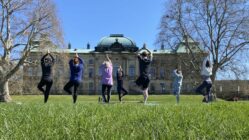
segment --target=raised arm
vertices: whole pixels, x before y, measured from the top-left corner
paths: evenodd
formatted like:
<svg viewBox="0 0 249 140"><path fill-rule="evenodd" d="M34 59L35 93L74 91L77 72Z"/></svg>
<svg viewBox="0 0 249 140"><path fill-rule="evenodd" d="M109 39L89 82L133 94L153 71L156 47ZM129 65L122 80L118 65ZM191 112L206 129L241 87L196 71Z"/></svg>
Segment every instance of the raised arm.
<svg viewBox="0 0 249 140"><path fill-rule="evenodd" d="M44 60L47 55L48 57L48 53L44 55L41 59L41 63L44 63Z"/></svg>
<svg viewBox="0 0 249 140"><path fill-rule="evenodd" d="M202 66L202 68L206 68L206 62L209 60L207 56L203 61Z"/></svg>
<svg viewBox="0 0 249 140"><path fill-rule="evenodd" d="M48 55L51 57L52 61L53 65L55 61L55 60L53 56L52 57L51 53L48 53Z"/></svg>
<svg viewBox="0 0 249 140"><path fill-rule="evenodd" d="M106 60L111 63L112 63L111 59L109 57L107 53L106 56Z"/></svg>
<svg viewBox="0 0 249 140"><path fill-rule="evenodd" d="M80 57L79 58L78 56L79 62L80 64L84 64L83 58L82 60Z"/></svg>
<svg viewBox="0 0 249 140"><path fill-rule="evenodd" d="M176 68L173 72L173 75L177 77L182 77L182 73L181 72L177 73L177 69Z"/></svg>

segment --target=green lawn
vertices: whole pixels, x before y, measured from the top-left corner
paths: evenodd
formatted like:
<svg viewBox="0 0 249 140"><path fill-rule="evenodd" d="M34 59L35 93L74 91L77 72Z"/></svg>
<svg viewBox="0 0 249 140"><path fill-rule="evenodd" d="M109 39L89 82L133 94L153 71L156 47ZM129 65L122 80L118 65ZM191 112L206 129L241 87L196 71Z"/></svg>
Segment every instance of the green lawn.
<svg viewBox="0 0 249 140"><path fill-rule="evenodd" d="M149 96L148 106L141 103L143 99L142 95L138 96L126 96L123 103L118 103L116 94L112 96L110 104L97 103L98 96L79 96L77 103L73 105L71 96L50 96L47 104L43 104L43 96L12 96L14 102L10 103L0 103L0 139L49 139L87 139L103 139L107 140L116 139L120 140L125 139L129 140L134 139L139 139L143 140L148 139L225 139L249 139L249 102L228 102L220 100L216 102L207 104L201 102L202 96L181 96L180 104L176 105L174 96L167 95Z"/></svg>

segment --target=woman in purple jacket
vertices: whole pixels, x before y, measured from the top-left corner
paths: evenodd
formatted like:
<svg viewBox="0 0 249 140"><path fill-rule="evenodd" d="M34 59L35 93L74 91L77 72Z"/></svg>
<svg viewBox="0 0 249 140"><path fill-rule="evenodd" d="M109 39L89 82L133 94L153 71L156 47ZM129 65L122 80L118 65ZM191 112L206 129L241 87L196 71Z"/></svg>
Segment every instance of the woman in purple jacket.
<svg viewBox="0 0 249 140"><path fill-rule="evenodd" d="M106 55L106 59L101 66L101 75L102 91L102 98L103 102L108 103L109 103L110 100L111 90L113 83L113 76L112 78L113 67L112 63L109 57L107 56L109 55ZM105 92L107 89L107 97L106 99Z"/></svg>
<svg viewBox="0 0 249 140"><path fill-rule="evenodd" d="M64 86L64 90L67 92L69 93L67 94L72 94L71 88L74 86L73 98L73 102L76 103L77 97L77 89L82 80L82 76L84 68L84 65L83 60L79 57L77 53L76 53L74 58L69 61L70 71L70 79L68 83Z"/></svg>

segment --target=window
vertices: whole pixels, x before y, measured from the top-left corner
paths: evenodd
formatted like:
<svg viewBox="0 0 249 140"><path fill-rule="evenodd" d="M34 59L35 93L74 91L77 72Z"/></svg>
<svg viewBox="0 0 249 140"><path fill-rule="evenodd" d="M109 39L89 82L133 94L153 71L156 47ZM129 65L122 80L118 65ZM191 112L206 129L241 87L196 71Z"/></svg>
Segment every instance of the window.
<svg viewBox="0 0 249 140"><path fill-rule="evenodd" d="M93 59L89 59L89 65L93 65L94 64L94 60Z"/></svg>
<svg viewBox="0 0 249 140"><path fill-rule="evenodd" d="M91 83L89 83L89 90L92 91L94 90L94 85L91 81Z"/></svg>
<svg viewBox="0 0 249 140"><path fill-rule="evenodd" d="M155 79L156 75L156 69L154 68L150 68L150 73L151 79Z"/></svg>
<svg viewBox="0 0 249 140"><path fill-rule="evenodd" d="M89 76L89 78L93 78L94 76L94 69L93 68L89 68L88 70Z"/></svg>
<svg viewBox="0 0 249 140"><path fill-rule="evenodd" d="M165 77L165 69L164 68L160 68L160 79L164 79Z"/></svg>
<svg viewBox="0 0 249 140"><path fill-rule="evenodd" d="M130 66L129 67L129 76L131 77L135 77L135 67L136 66L132 65Z"/></svg>
<svg viewBox="0 0 249 140"><path fill-rule="evenodd" d="M161 91L161 93L166 93L166 84L164 83L160 83Z"/></svg>
<svg viewBox="0 0 249 140"><path fill-rule="evenodd" d="M98 73L99 76L102 76L102 66L103 65L99 66Z"/></svg>
<svg viewBox="0 0 249 140"><path fill-rule="evenodd" d="M113 76L116 77L116 73L118 70L119 66L118 65L114 65L113 70Z"/></svg>

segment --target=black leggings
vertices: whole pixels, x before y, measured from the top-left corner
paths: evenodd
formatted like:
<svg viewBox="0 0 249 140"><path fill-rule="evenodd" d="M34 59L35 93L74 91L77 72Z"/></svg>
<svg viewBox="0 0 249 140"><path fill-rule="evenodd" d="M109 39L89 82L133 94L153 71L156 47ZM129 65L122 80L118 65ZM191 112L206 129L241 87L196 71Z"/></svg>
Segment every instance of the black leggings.
<svg viewBox="0 0 249 140"><path fill-rule="evenodd" d="M46 103L48 99L50 90L52 86L53 82L53 80L43 79L42 79L38 85L37 88L44 93L44 103ZM46 86L46 88L44 91L43 86Z"/></svg>
<svg viewBox="0 0 249 140"><path fill-rule="evenodd" d="M103 84L102 87L102 95L103 101L109 103L110 99L111 91L112 85L107 85ZM106 99L105 92L107 89L107 101Z"/></svg>
<svg viewBox="0 0 249 140"><path fill-rule="evenodd" d="M211 92L212 84L212 82L203 81L203 82L196 90L196 92L203 95L204 96L210 96ZM203 89L206 88L206 93L203 93Z"/></svg>
<svg viewBox="0 0 249 140"><path fill-rule="evenodd" d="M80 82L78 81L70 81L64 86L64 90L69 94L72 94L71 88L74 86L73 98L73 102L75 103L77 99L77 94L78 96L77 91L77 90L79 86Z"/></svg>
<svg viewBox="0 0 249 140"><path fill-rule="evenodd" d="M129 93L128 92L126 89L125 90L123 86L119 86L117 87L117 91L120 97L121 95L122 90L123 91L125 95Z"/></svg>

